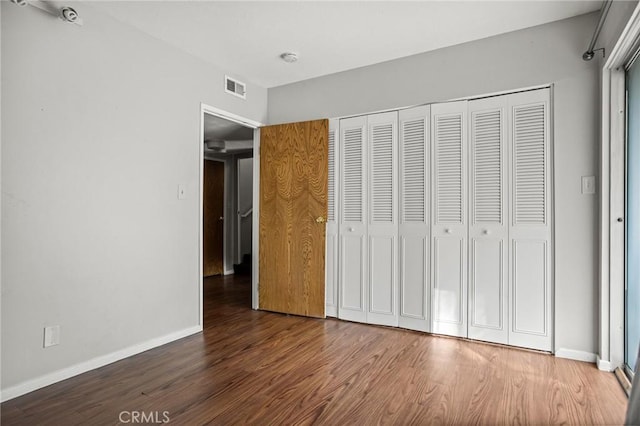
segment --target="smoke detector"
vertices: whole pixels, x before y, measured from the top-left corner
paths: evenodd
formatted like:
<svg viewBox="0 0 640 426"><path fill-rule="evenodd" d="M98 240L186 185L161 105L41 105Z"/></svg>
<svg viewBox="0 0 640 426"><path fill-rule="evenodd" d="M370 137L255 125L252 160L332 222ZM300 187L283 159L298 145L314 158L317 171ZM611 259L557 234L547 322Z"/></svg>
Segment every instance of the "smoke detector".
<svg viewBox="0 0 640 426"><path fill-rule="evenodd" d="M226 146L224 140L219 140L215 139L213 140L209 140L205 141L206 148L209 150L216 151L220 152L225 150Z"/></svg>
<svg viewBox="0 0 640 426"><path fill-rule="evenodd" d="M298 60L298 56L296 53L290 52L285 52L280 55L280 58L284 61L288 63L293 63L297 61Z"/></svg>

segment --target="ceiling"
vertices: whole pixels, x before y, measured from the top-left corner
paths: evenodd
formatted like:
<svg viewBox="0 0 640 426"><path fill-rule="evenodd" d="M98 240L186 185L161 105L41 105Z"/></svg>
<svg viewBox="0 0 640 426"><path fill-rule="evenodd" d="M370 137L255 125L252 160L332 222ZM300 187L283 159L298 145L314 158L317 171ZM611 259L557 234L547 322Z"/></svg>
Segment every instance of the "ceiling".
<svg viewBox="0 0 640 426"><path fill-rule="evenodd" d="M211 63L232 76L268 88L403 57L595 11L600 8L601 1L410 1L388 0L384 1L114 1L91 3L112 16L172 45ZM279 58L280 54L288 51L299 53L299 61L290 65Z"/></svg>
<svg viewBox="0 0 640 426"><path fill-rule="evenodd" d="M211 114L204 114L204 130L205 154L209 153L217 155L245 152L251 152L253 147L253 129ZM216 145L220 145L218 149L211 149L207 147L206 141L215 141Z"/></svg>

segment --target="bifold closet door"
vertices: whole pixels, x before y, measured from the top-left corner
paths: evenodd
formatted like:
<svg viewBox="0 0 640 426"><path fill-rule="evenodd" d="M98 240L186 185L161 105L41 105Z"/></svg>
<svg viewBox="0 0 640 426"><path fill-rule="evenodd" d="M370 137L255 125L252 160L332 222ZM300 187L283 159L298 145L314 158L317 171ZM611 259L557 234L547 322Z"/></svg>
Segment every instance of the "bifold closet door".
<svg viewBox="0 0 640 426"><path fill-rule="evenodd" d="M468 338L504 344L508 344L508 204L506 200L506 160L507 132L506 128L507 96L498 96L469 102L470 137L469 146L469 201L470 208L469 225L469 317Z"/></svg>
<svg viewBox="0 0 640 426"><path fill-rule="evenodd" d="M399 208L399 241L400 291L399 326L405 328L426 332L430 332L430 267L429 203L430 197L429 175L430 147L430 106L422 106L399 111Z"/></svg>
<svg viewBox="0 0 640 426"><path fill-rule="evenodd" d="M467 101L431 105L432 179L432 274L432 332L463 337L467 337L467 174Z"/></svg>
<svg viewBox="0 0 640 426"><path fill-rule="evenodd" d="M325 268L326 280L325 290L326 316L337 317L338 304L338 267L339 263L338 254L338 214L339 209L338 202L338 181L337 177L339 154L338 150L339 126L339 122L336 118L329 121L328 146L328 175L327 204L328 208L326 228L326 264Z"/></svg>
<svg viewBox="0 0 640 426"><path fill-rule="evenodd" d="M368 285L367 250L367 229L366 192L367 160L366 156L367 134L367 117L354 117L347 119L340 120L339 130L340 134L339 154L340 174L340 194L339 237L340 247L339 260L339 301L338 318L361 322L367 322L367 309L366 305Z"/></svg>
<svg viewBox="0 0 640 426"><path fill-rule="evenodd" d="M551 351L552 323L552 245L551 222L552 218L551 197L551 152L549 138L549 111L550 99L549 88L508 95L509 120L511 141L510 200L510 225L509 234L510 248L509 277L511 290L509 307L510 313L509 344L547 351Z"/></svg>
<svg viewBox="0 0 640 426"><path fill-rule="evenodd" d="M387 112L367 116L368 126L368 221L367 233L368 239L368 276L367 323L391 326L398 326L397 247L398 224L397 219L397 144L397 132L398 112Z"/></svg>

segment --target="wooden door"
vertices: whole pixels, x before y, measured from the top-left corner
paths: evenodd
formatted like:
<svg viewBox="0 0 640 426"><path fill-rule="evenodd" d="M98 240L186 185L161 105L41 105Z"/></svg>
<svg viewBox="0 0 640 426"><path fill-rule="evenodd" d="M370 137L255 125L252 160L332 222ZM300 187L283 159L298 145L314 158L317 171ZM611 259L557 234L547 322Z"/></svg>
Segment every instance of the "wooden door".
<svg viewBox="0 0 640 426"><path fill-rule="evenodd" d="M260 211L259 244L259 308L270 311L325 318L325 225L327 213L328 159L328 120L311 121L261 127L260 154Z"/></svg>
<svg viewBox="0 0 640 426"><path fill-rule="evenodd" d="M224 218L223 214L224 200L224 163L218 161L204 160L203 207L203 276L219 275L223 274L223 240Z"/></svg>
<svg viewBox="0 0 640 426"><path fill-rule="evenodd" d="M433 311L432 332L462 337L467 337L467 214L466 210L467 178L467 141L466 128L467 105L466 101L432 105L432 189L433 198L432 231L432 295Z"/></svg>

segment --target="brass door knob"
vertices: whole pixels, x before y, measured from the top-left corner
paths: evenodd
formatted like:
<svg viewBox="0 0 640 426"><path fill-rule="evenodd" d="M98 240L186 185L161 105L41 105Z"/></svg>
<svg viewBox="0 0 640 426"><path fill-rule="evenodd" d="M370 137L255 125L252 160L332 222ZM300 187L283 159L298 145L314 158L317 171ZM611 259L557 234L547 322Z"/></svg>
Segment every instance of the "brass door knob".
<svg viewBox="0 0 640 426"><path fill-rule="evenodd" d="M316 218L316 223L325 223L326 221L326 219L324 217L320 216Z"/></svg>

